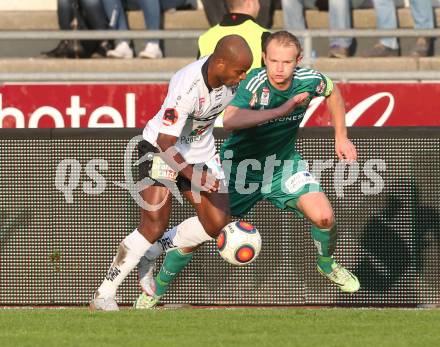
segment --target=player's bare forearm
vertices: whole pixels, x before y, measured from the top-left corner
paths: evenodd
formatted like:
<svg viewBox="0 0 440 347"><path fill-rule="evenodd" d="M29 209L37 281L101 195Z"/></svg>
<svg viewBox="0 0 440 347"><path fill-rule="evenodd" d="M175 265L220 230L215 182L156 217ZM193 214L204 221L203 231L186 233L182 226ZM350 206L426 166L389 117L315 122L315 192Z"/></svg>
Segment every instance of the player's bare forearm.
<svg viewBox="0 0 440 347"><path fill-rule="evenodd" d="M333 124L335 131L335 138L347 138L347 131L345 121L345 104L341 94L339 90L335 84L333 91L327 98L327 106L329 110L332 117Z"/></svg>
<svg viewBox="0 0 440 347"><path fill-rule="evenodd" d="M253 127L271 120L285 116L291 113L297 105L304 101L309 95L309 93L306 92L299 94L294 97L278 107L266 110L256 110L244 109L233 106L229 106L226 108L223 120L223 127L229 131L233 130Z"/></svg>
<svg viewBox="0 0 440 347"><path fill-rule="evenodd" d="M229 131L239 129L247 128L251 127L256 126L272 119L280 117L279 111L277 109L263 110L260 111L256 110L243 109L233 106L228 106L225 111L223 121L223 125L224 129Z"/></svg>
<svg viewBox="0 0 440 347"><path fill-rule="evenodd" d="M159 133L158 137L156 141L158 146L162 153L161 157L171 168L178 172L183 176L191 180L193 173L193 167L186 162L178 150L174 147L176 143L178 138L174 136L165 134Z"/></svg>
<svg viewBox="0 0 440 347"><path fill-rule="evenodd" d="M219 181L212 175L206 172L207 171L197 172L192 165L188 164L180 153L175 147L178 138L174 136L159 133L157 140L156 139L157 145L161 151L161 158L174 170L201 189L208 192L217 191L219 187Z"/></svg>
<svg viewBox="0 0 440 347"><path fill-rule="evenodd" d="M333 123L335 131L335 149L336 153L341 160L345 159L349 161L357 160L357 152L355 147L352 143L347 136L347 130L345 122L345 104L341 94L336 85L333 90L329 97L327 97L327 105L332 116Z"/></svg>

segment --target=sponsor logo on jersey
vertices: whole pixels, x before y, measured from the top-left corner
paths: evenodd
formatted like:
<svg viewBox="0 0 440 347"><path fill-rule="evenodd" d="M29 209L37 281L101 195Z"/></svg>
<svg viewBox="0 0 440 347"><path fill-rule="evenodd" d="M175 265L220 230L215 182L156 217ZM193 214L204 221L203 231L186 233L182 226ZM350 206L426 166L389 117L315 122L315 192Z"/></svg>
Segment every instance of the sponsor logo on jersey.
<svg viewBox="0 0 440 347"><path fill-rule="evenodd" d="M180 138L180 142L181 144L185 144L189 145L190 144L201 140L202 139L202 135L198 135L196 136L181 136Z"/></svg>
<svg viewBox="0 0 440 347"><path fill-rule="evenodd" d="M266 124L273 123L284 122L297 121L303 119L305 112L303 112L299 114L294 114L286 115L282 117L270 120L260 124L259 126Z"/></svg>
<svg viewBox="0 0 440 347"><path fill-rule="evenodd" d="M163 118L163 124L166 126L170 126L176 123L178 119L178 114L176 110L172 108L169 108L165 110Z"/></svg>
<svg viewBox="0 0 440 347"><path fill-rule="evenodd" d="M269 88L265 87L262 90L261 96L260 99L260 103L261 105L265 105L267 106L269 104L270 94Z"/></svg>
<svg viewBox="0 0 440 347"><path fill-rule="evenodd" d="M285 185L286 188L289 193L294 193L298 191L304 187L305 185L312 184L319 184L311 174L307 171L301 171L296 173L286 180Z"/></svg>
<svg viewBox="0 0 440 347"><path fill-rule="evenodd" d="M317 86L316 90L316 94L320 95L321 94L322 94L325 89L326 86L325 85L324 81L321 80L320 84Z"/></svg>

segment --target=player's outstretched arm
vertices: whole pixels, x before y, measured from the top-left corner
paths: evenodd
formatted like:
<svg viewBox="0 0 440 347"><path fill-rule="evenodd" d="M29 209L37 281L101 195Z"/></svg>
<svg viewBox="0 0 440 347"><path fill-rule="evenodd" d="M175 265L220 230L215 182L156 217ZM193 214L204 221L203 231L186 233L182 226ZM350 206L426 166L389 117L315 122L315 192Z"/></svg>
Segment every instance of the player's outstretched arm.
<svg viewBox="0 0 440 347"><path fill-rule="evenodd" d="M219 190L219 181L207 172L195 173L193 166L187 163L179 152L175 147L178 138L175 136L159 133L157 140L156 139L157 145L161 151L161 157L171 168L192 182L202 190L210 192Z"/></svg>
<svg viewBox="0 0 440 347"><path fill-rule="evenodd" d="M304 92L293 97L277 108L264 110L253 110L236 107L231 105L226 108L223 120L223 126L227 131L252 127L266 122L273 119L280 118L289 114L294 110L297 105L301 103L309 96L309 92Z"/></svg>
<svg viewBox="0 0 440 347"><path fill-rule="evenodd" d="M345 103L341 94L337 86L335 84L331 93L327 98L327 105L330 112L332 116L335 133L335 150L338 157L341 160L345 159L349 161L353 161L357 159L357 152L355 147L352 142L348 139L347 134L347 130L345 122Z"/></svg>

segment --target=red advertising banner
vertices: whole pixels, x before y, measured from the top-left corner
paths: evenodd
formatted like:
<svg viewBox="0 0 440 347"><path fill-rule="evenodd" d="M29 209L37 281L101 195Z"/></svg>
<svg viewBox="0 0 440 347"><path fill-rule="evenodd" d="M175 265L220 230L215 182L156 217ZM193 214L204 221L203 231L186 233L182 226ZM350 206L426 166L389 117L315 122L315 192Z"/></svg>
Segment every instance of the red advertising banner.
<svg viewBox="0 0 440 347"><path fill-rule="evenodd" d="M168 84L9 84L0 87L0 128L75 128L144 127L147 121L159 110L167 92ZM338 85L346 102L347 126L440 126L440 83L342 83ZM331 119L323 98L316 98L311 102L301 126L331 126Z"/></svg>

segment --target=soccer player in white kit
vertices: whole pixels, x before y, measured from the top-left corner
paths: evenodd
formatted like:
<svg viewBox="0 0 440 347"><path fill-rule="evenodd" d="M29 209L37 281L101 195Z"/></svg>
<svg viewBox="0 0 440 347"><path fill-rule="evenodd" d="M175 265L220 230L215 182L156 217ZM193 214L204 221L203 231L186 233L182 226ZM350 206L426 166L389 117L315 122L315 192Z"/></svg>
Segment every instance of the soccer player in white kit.
<svg viewBox="0 0 440 347"><path fill-rule="evenodd" d="M183 246L167 253L176 273L191 260L192 253L185 253L185 247L195 246L216 236L230 220L228 194L218 192L223 172L216 152L213 131L215 120L233 98L238 83L246 78L246 73L252 64L252 52L244 39L237 35L229 35L219 41L213 54L188 65L177 72L170 81L167 96L160 110L147 124L143 134L144 141L140 142L138 146L139 156L142 162L139 166L140 179L147 178L151 182L140 194L145 203L152 208L145 209L141 207L141 219L137 228L122 240L113 261L103 282L95 293L90 305L90 309L105 310L119 310L115 298L117 288L142 257L164 233L168 225L171 208L170 183L176 184L183 195L195 208L197 215L184 221L175 228L174 246L179 247L180 241ZM198 234L191 233L192 240L186 239L185 230L199 230Z"/></svg>

